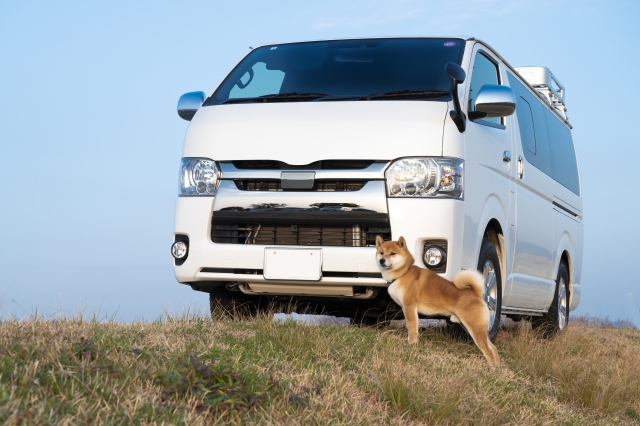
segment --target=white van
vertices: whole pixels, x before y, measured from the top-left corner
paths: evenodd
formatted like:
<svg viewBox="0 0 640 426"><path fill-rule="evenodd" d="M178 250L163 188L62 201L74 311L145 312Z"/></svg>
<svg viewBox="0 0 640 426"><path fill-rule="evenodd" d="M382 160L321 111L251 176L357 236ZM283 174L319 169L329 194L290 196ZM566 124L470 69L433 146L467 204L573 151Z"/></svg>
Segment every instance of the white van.
<svg viewBox="0 0 640 426"><path fill-rule="evenodd" d="M477 268L485 275L485 298L492 314L491 334L494 338L501 315L532 320L535 325L561 331L579 302L583 238L581 189L577 161L564 105L564 89L549 70L541 67L513 68L488 44L473 38L415 38L353 39L267 45L251 50L209 95L197 91L183 95L178 102L178 115L189 121L181 164L172 251L177 281L210 294L211 303L230 308L239 302L256 308L276 299L293 299L329 313L369 321L395 309L375 261L375 236L396 240L403 235L418 264L451 279L459 270Z"/></svg>

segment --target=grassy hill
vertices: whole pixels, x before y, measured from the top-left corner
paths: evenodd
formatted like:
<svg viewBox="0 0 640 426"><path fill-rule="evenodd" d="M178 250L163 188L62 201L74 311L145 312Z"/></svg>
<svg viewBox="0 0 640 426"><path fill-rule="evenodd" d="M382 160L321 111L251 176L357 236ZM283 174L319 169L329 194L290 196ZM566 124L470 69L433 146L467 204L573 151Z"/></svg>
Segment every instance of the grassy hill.
<svg viewBox="0 0 640 426"><path fill-rule="evenodd" d="M154 323L124 324L77 319L55 320L38 319L0 322L0 422L7 424L270 424L474 424L479 425L640 424L640 330L613 328L605 323L574 319L564 335L547 341L521 326L502 330L496 344L502 358L502 366L492 371L475 345L455 341L439 328L422 330L418 346L408 346L405 329L358 327L305 326L292 323L275 324L268 317L246 320L215 319L184 316L179 318L166 317Z"/></svg>

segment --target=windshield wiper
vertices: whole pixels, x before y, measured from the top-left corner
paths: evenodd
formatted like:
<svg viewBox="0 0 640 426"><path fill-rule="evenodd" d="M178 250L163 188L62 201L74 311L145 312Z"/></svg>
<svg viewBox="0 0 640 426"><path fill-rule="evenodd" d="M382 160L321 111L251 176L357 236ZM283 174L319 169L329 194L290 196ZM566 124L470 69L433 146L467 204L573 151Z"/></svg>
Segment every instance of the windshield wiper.
<svg viewBox="0 0 640 426"><path fill-rule="evenodd" d="M382 99L417 99L424 98L437 97L450 96L450 93L446 91L428 90L404 90L400 91L394 91L384 92L370 95L366 98L369 100Z"/></svg>
<svg viewBox="0 0 640 426"><path fill-rule="evenodd" d="M286 92L284 93L265 95L258 97L261 99L266 99L267 101L272 100L278 100L301 99L315 99L323 97L331 96L323 93L307 92Z"/></svg>
<svg viewBox="0 0 640 426"><path fill-rule="evenodd" d="M256 97L253 97L249 98L233 98L220 102L220 104L224 104L243 103L247 103L264 102L264 100Z"/></svg>
<svg viewBox="0 0 640 426"><path fill-rule="evenodd" d="M318 101L359 100L399 99L421 99L435 97L451 96L448 91L424 90L403 90L401 91L392 91L373 94L365 96L354 95L336 96L322 93L310 92L290 92L264 95L256 97L242 98L234 98L221 102L221 104L242 103L255 103L282 102L299 100Z"/></svg>
<svg viewBox="0 0 640 426"><path fill-rule="evenodd" d="M331 95L326 95L326 96L316 99L316 101L332 101L353 100L366 100L367 98L366 96L354 95L337 96Z"/></svg>
<svg viewBox="0 0 640 426"><path fill-rule="evenodd" d="M240 98L234 98L223 101L221 104L244 103L257 103L276 102L292 100L313 100L328 96L327 94L310 92L288 92L284 93L263 95L258 97Z"/></svg>

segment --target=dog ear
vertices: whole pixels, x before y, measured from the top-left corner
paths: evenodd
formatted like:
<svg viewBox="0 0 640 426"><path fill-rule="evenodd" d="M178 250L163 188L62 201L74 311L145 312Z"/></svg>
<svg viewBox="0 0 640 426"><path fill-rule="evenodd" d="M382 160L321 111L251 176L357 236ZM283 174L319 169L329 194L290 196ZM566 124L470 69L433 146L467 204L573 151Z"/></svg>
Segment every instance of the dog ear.
<svg viewBox="0 0 640 426"><path fill-rule="evenodd" d="M384 242L384 241L380 235L377 235L376 238L376 248L380 247Z"/></svg>
<svg viewBox="0 0 640 426"><path fill-rule="evenodd" d="M401 236L398 240L398 246L401 248L406 248L406 242L404 238L404 237Z"/></svg>

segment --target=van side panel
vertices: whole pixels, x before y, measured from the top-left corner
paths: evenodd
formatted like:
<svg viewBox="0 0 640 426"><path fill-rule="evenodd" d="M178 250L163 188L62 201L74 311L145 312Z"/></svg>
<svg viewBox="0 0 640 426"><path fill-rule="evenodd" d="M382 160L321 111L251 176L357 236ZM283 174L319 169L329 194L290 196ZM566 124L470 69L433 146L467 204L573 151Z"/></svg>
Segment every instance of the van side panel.
<svg viewBox="0 0 640 426"><path fill-rule="evenodd" d="M555 287L555 272L553 268L553 206L552 201L555 183L550 176L551 170L550 150L546 122L544 115L544 107L535 96L526 89L512 74L508 73L509 84L516 94L516 113L514 117L518 124L516 135L516 162L521 164L523 175L516 178L516 242L513 258L513 265L509 281L511 290L503 305L512 307L534 309L547 309Z"/></svg>
<svg viewBox="0 0 640 426"><path fill-rule="evenodd" d="M524 158L524 177L517 180L518 232L513 274L513 289L506 304L511 306L540 309L547 309L552 301L557 273L563 252L567 253L572 285L575 284L578 292L582 252L582 228L580 186L577 162L570 131L547 106L542 103L513 75L509 73L509 82L516 95L517 102L516 117L518 121L520 142L518 148ZM545 285L547 287L546 296L534 298L532 287L539 287L540 296ZM573 309L577 306L577 299L569 301ZM538 261L531 255L539 252ZM533 241L542 237L548 241Z"/></svg>

